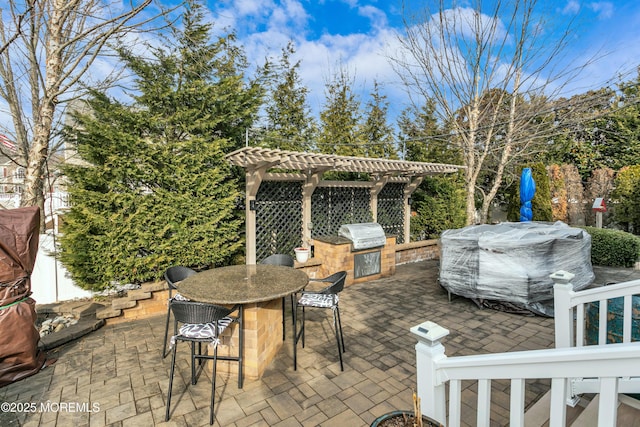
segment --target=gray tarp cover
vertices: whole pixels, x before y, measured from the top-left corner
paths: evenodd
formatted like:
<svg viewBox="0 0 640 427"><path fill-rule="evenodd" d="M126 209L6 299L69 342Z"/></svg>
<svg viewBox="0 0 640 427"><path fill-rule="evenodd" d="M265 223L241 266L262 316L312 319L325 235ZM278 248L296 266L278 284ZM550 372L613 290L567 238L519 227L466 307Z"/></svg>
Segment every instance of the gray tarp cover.
<svg viewBox="0 0 640 427"><path fill-rule="evenodd" d="M496 307L495 302L504 302L539 314L553 315L553 282L549 276L560 269L576 274L573 280L574 290L583 289L592 283L595 277L591 263L591 236L583 229L571 227L561 221L555 223L529 222L519 222L470 226L464 228L444 231L441 238L440 284L451 293L473 299L480 304Z"/></svg>
<svg viewBox="0 0 640 427"><path fill-rule="evenodd" d="M40 216L38 206L7 210L0 210L0 387L37 373L45 363L45 354L38 349L39 334L35 326L36 319L35 302L30 296L31 292L30 276L34 266L39 242L39 226Z"/></svg>

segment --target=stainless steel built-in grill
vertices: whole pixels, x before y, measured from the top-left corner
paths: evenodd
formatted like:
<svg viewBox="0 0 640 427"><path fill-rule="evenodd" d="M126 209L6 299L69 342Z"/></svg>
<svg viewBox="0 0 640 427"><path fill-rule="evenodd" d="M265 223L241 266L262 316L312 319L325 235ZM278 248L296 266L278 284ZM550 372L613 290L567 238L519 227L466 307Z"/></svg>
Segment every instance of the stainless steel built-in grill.
<svg viewBox="0 0 640 427"><path fill-rule="evenodd" d="M386 237L383 228L377 223L360 223L358 224L346 224L341 226L338 232L339 235L352 241L352 246L353 250L361 250L375 248L384 246L386 242Z"/></svg>

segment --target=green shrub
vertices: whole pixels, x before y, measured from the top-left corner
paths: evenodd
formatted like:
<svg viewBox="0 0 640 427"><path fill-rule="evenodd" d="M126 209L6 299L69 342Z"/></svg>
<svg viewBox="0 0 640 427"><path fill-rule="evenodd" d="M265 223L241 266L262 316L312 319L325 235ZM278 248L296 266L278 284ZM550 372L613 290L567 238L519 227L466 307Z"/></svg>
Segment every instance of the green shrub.
<svg viewBox="0 0 640 427"><path fill-rule="evenodd" d="M458 228L464 226L466 218L463 184L463 178L461 173L443 176L426 177L418 189L413 195L414 201L412 207L416 215L410 219L411 241L438 238L442 232L447 229Z"/></svg>
<svg viewBox="0 0 640 427"><path fill-rule="evenodd" d="M613 213L613 219L626 231L630 231L637 235L640 234L640 165L636 165L621 168L615 180L615 188L611 195L612 199Z"/></svg>
<svg viewBox="0 0 640 427"><path fill-rule="evenodd" d="M640 238L629 233L618 230L602 229L594 227L582 227L592 236L591 258L592 264L601 266L622 267L632 267L640 257Z"/></svg>

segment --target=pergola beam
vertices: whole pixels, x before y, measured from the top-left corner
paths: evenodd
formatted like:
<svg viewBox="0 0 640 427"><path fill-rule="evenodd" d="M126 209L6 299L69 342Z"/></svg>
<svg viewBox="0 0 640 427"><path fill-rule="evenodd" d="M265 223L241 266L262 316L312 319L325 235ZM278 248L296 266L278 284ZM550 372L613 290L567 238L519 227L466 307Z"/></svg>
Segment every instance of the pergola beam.
<svg viewBox="0 0 640 427"><path fill-rule="evenodd" d="M377 196L388 182L407 182L404 192L404 241L409 242L410 208L408 201L411 195L423 180L425 176L456 172L466 167L458 165L345 156L338 156L330 154L299 152L269 149L260 147L245 147L226 155L226 159L232 164L246 169L246 237L247 241L246 260L248 264L256 264L256 223L255 198L263 180L290 181L303 181L302 235L302 244L308 246L311 241L311 196L318 186L332 185L345 186L359 186L371 188L371 208L374 220L377 220ZM366 173L373 177L372 181L345 182L327 181L322 180L323 173L330 170L340 172ZM271 169L283 170L288 172L267 172Z"/></svg>
<svg viewBox="0 0 640 427"><path fill-rule="evenodd" d="M226 157L232 164L242 167L256 166L264 162L272 163L274 167L289 170L304 171L325 169L339 172L384 173L395 173L407 175L422 175L446 173L452 173L464 168L464 166L447 164L408 161L347 156L338 156L330 154L286 151L255 147L245 147L228 154Z"/></svg>

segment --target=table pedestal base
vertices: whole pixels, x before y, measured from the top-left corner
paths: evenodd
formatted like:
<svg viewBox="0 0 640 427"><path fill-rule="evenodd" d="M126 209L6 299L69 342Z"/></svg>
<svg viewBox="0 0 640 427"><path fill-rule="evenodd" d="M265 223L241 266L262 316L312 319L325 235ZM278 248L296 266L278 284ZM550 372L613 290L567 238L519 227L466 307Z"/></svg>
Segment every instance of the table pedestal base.
<svg viewBox="0 0 640 427"><path fill-rule="evenodd" d="M260 378L282 346L282 306L281 299L258 303L244 304L244 361L243 366L245 379L255 380ZM238 354L239 326L235 323L222 334L221 341L218 347L218 355L223 356L227 355L234 356ZM238 363L229 361L218 361L217 372L229 372L237 375Z"/></svg>

